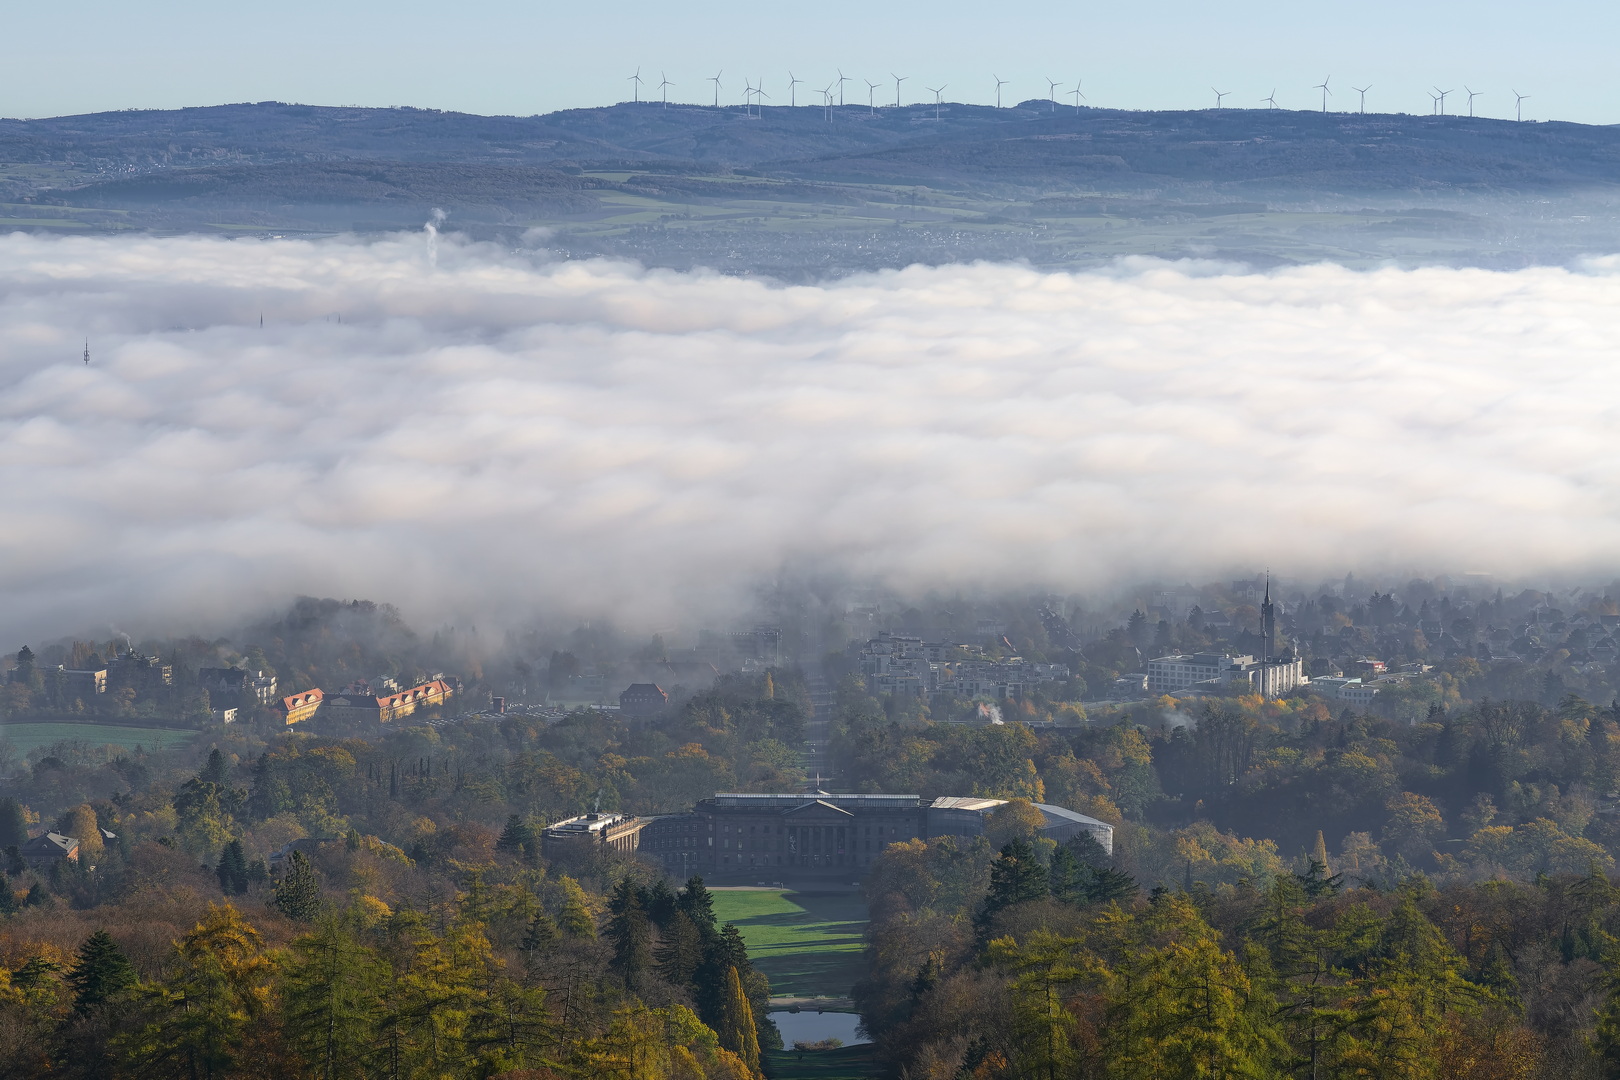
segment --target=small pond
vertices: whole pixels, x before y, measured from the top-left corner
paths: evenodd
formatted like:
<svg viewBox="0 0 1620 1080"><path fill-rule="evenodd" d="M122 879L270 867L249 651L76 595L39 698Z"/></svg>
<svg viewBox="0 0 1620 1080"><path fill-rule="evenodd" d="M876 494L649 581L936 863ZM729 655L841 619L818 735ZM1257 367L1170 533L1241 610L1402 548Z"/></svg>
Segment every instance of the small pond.
<svg viewBox="0 0 1620 1080"><path fill-rule="evenodd" d="M870 1041L857 1033L858 1015L853 1013L802 1010L796 1013L783 1010L768 1012L780 1031L785 1049L791 1050L795 1041L814 1042L832 1038L840 1039L845 1046L864 1044Z"/></svg>

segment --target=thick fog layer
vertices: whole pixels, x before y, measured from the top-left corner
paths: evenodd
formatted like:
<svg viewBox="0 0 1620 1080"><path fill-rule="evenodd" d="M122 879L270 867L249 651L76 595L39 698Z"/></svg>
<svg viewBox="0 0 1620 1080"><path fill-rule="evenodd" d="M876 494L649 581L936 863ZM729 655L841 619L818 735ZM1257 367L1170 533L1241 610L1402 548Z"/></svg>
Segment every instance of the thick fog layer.
<svg viewBox="0 0 1620 1080"><path fill-rule="evenodd" d="M1366 567L1609 572L1620 563L1620 275L1609 261L1584 270L1352 272L1327 265L1273 273L1141 263L1106 274L1040 274L1009 265L918 268L804 288L603 263L555 263L421 235L377 243L158 239L42 239L0 238L0 628L8 640L127 622L153 629L177 616L226 617L303 593L393 600L419 623L595 612L663 624L691 605L712 613L785 564L875 577L906 588L1036 584L1083 589L1126 577L1180 578L1263 566L1300 574Z"/></svg>

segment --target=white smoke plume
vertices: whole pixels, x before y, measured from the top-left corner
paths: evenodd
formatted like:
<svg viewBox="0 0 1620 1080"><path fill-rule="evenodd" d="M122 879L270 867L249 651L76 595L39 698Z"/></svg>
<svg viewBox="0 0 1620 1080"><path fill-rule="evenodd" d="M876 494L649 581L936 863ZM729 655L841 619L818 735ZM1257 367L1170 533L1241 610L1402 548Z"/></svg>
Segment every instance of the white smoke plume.
<svg viewBox="0 0 1620 1080"><path fill-rule="evenodd" d="M1125 577L1183 578L1266 564L1296 575L1368 567L1611 572L1620 561L1620 276L1613 260L1571 269L1355 271L1325 265L1267 273L1145 262L1078 276L991 265L912 268L807 288L601 262L553 262L432 234L438 264L423 259L421 234L375 242L0 238L0 633L17 642L120 619L147 630L160 620L221 619L302 593L391 599L422 623L563 612L656 622L693 603L718 604L783 566L823 568L909 588L1036 585L1085 589Z"/></svg>

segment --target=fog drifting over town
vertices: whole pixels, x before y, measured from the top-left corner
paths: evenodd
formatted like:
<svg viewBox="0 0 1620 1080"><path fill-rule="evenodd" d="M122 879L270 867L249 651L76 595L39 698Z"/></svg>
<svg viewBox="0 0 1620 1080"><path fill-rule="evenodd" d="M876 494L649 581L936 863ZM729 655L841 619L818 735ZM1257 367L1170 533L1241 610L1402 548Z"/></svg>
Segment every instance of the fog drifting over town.
<svg viewBox="0 0 1620 1080"><path fill-rule="evenodd" d="M417 623L609 615L635 625L722 611L783 566L837 573L907 589L1034 586L1083 591L1128 579L1194 579L1268 564L1288 574L1484 569L1503 574L1612 573L1620 559L1617 344L1620 340L1620 260L1511 272L1441 269L1356 272L1328 265L1263 273L1232 266L1129 262L1108 273L1047 274L1005 264L921 267L805 286L578 261L415 233L375 242L153 238L47 239L16 234L0 240L0 626L7 638L96 628L114 618L145 630L233 615L303 593L393 600Z"/></svg>

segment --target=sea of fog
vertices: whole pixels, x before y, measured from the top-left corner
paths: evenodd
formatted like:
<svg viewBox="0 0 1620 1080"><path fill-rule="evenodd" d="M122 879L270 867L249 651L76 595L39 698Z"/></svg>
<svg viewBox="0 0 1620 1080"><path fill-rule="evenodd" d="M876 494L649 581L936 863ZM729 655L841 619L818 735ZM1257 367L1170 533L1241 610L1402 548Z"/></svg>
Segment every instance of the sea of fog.
<svg viewBox="0 0 1620 1080"><path fill-rule="evenodd" d="M1298 575L1367 567L1609 572L1620 563L1620 260L1508 272L1435 268L1357 272L1327 265L1260 273L1230 266L1137 261L1096 274L1041 273L1010 264L919 267L808 286L549 258L424 233L370 241L0 237L0 642L107 625L222 618L302 593L392 600L420 620L521 618L538 609L660 623L679 611L719 610L782 566L818 568L914 589L940 585L1095 587L1123 577L1186 578L1264 564Z"/></svg>

